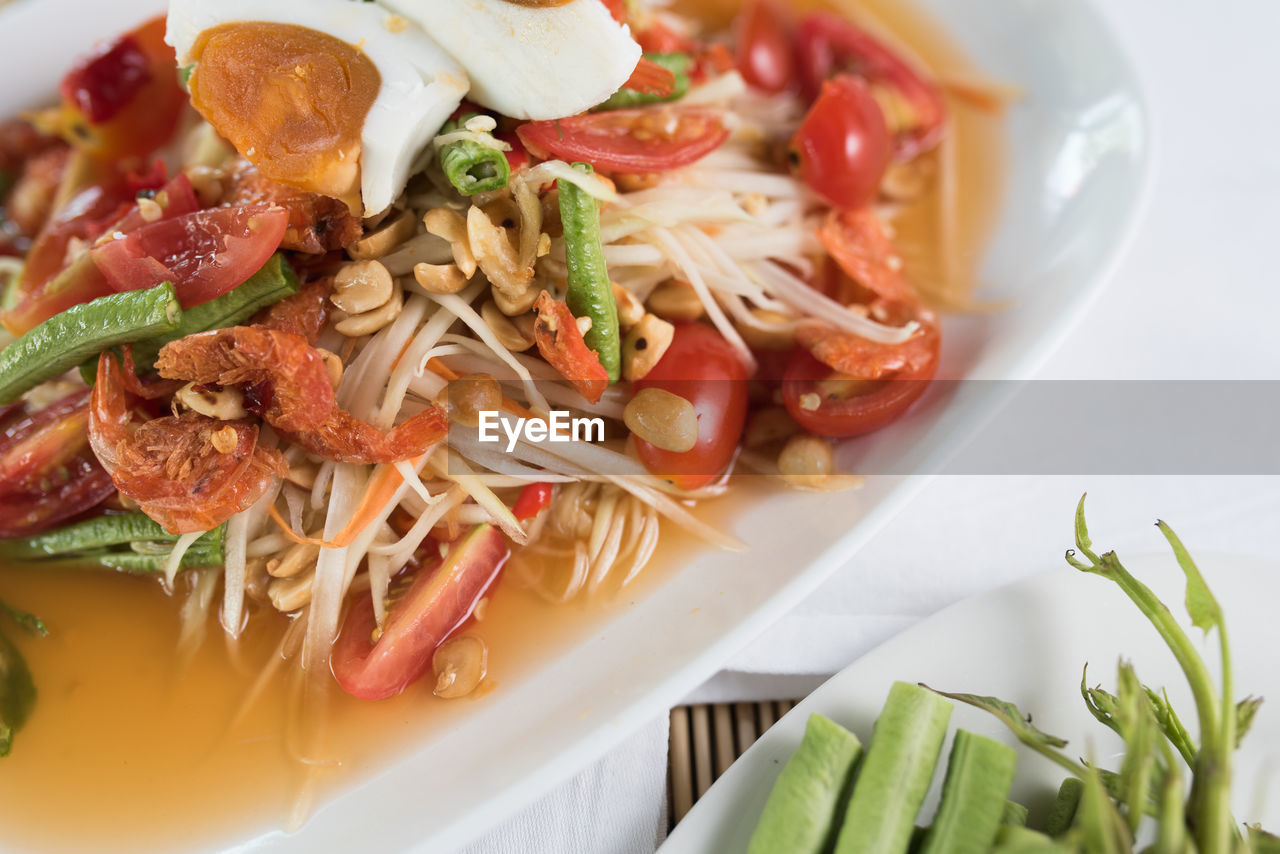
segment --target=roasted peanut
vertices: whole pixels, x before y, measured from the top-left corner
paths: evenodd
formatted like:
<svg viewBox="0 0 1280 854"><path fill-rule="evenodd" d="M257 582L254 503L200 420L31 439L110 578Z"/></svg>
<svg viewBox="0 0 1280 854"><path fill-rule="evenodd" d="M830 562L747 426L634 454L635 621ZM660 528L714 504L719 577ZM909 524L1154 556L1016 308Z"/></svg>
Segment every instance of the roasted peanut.
<svg viewBox="0 0 1280 854"><path fill-rule="evenodd" d="M416 224L413 215L408 210L394 213L382 222L377 228L355 243L347 247L347 254L354 260L372 260L384 256L416 234Z"/></svg>
<svg viewBox="0 0 1280 854"><path fill-rule="evenodd" d="M627 426L636 437L664 450L675 452L687 452L696 445L698 437L698 423L697 414L692 404L686 399L671 392L656 388L645 388L638 392L626 406L624 412L624 420Z"/></svg>
<svg viewBox="0 0 1280 854"><path fill-rule="evenodd" d="M350 315L359 315L379 309L392 300L395 288L394 280L386 268L377 259L350 263L343 266L334 277L331 301L336 307Z"/></svg>
<svg viewBox="0 0 1280 854"><path fill-rule="evenodd" d="M705 313L705 307L696 292L689 283L678 280L673 280L660 286L651 293L646 303L647 310L661 317L674 322L690 322L701 318Z"/></svg>
<svg viewBox="0 0 1280 854"><path fill-rule="evenodd" d="M671 344L674 334L674 328L672 324L652 314L646 314L626 335L622 344L622 369L624 380L633 381L642 379L663 356Z"/></svg>

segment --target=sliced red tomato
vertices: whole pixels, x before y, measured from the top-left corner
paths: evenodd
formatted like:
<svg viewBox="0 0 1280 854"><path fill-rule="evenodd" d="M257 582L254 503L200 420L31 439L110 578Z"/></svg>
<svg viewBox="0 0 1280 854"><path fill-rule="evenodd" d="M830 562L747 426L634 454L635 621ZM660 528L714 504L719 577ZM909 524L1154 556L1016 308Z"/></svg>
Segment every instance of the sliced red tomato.
<svg viewBox="0 0 1280 854"><path fill-rule="evenodd" d="M160 190L146 193L143 197L155 203L159 213L158 219L167 219L195 212L200 206L191 182L185 173L179 173L176 177L166 183ZM141 202L130 210L118 221L106 230L112 232L129 233L157 220L148 218L142 211ZM148 216L156 217L156 213Z"/></svg>
<svg viewBox="0 0 1280 854"><path fill-rule="evenodd" d="M816 193L838 208L857 208L867 205L875 199L892 154L890 139L881 108L863 82L852 76L843 74L822 84L821 93L809 110L791 142L790 156L800 176Z"/></svg>
<svg viewBox="0 0 1280 854"><path fill-rule="evenodd" d="M740 441L745 423L748 401L748 372L733 347L711 326L698 323L676 325L672 343L661 359L643 379L634 383L635 390L658 388L684 398L692 404L698 418L698 443L688 452L666 451L642 440L636 440L636 447L641 460L652 473L671 479L679 488L690 490L706 485L722 474L731 461Z"/></svg>
<svg viewBox="0 0 1280 854"><path fill-rule="evenodd" d="M348 693L363 700L381 700L399 694L428 671L434 650L469 619L474 608L497 578L510 553L504 535L488 524L474 528L463 540L452 544L446 558L417 570L406 592L392 605L377 641L372 641L376 625L372 603L366 595L352 607L333 646L330 666L339 685Z"/></svg>
<svg viewBox="0 0 1280 854"><path fill-rule="evenodd" d="M150 223L95 247L90 255L114 290L120 291L150 288L167 281L172 283L182 306L188 308L207 302L244 282L257 271L278 248L288 226L288 214L282 207L238 206L203 210Z"/></svg>
<svg viewBox="0 0 1280 854"><path fill-rule="evenodd" d="M523 487L512 509L512 513L518 521L525 521L536 518L541 512L549 507L552 499L554 487L552 483L537 482L529 484Z"/></svg>
<svg viewBox="0 0 1280 854"><path fill-rule="evenodd" d="M736 35L736 65L744 80L751 86L773 94L783 92L795 82L795 63L792 42L789 35L790 17L775 0L750 0L735 21Z"/></svg>
<svg viewBox="0 0 1280 854"><path fill-rule="evenodd" d="M863 79L880 99L894 137L896 159L907 160L936 146L944 130L946 110L940 90L907 62L877 39L844 18L830 13L815 13L803 18L795 36L798 70L802 90L809 98L817 97L824 81L840 73L848 73Z"/></svg>
<svg viewBox="0 0 1280 854"><path fill-rule="evenodd" d="M63 133L69 141L103 159L145 155L161 147L172 137L188 97L177 81L175 51L164 42L165 19L162 15L102 46L78 63L64 78L61 85Z"/></svg>
<svg viewBox="0 0 1280 854"><path fill-rule="evenodd" d="M940 336L937 325L924 317L921 332L904 344L894 345L879 344L844 333L828 331L821 340L803 339L815 352L797 348L787 366L782 385L784 405L799 425L818 435L841 438L862 435L876 431L899 418L924 393L937 370L940 347ZM842 370L831 366L834 361Z"/></svg>
<svg viewBox="0 0 1280 854"><path fill-rule="evenodd" d="M541 355L590 402L597 403L609 386L609 375L596 352L587 346L574 317L566 304L551 297L548 292L542 291L534 305L537 315L534 327L535 342Z"/></svg>
<svg viewBox="0 0 1280 854"><path fill-rule="evenodd" d="M136 202L129 208L137 187L152 190L165 180L161 172L144 177L134 176L86 188L52 218L29 257L20 289L29 288L15 307L3 316L4 326L16 334L22 334L52 316L71 307L111 293L113 289L87 253L79 254L68 263L73 239L87 243L107 232L129 232L147 222ZM189 213L198 207L193 188L185 175L180 174L153 195L163 217Z"/></svg>
<svg viewBox="0 0 1280 854"><path fill-rule="evenodd" d="M110 477L98 462L88 444L88 393L87 389L74 393L33 414L27 414L24 409L8 410L5 426L0 436L0 537L28 536L47 529L64 520L80 515L108 498L115 490Z"/></svg>
<svg viewBox="0 0 1280 854"><path fill-rule="evenodd" d="M601 172L644 174L666 171L689 165L718 148L728 138L729 132L716 112L703 108L665 104L641 109L619 110L583 115L557 120L525 123L517 128L518 135L530 153L539 158L587 162Z"/></svg>

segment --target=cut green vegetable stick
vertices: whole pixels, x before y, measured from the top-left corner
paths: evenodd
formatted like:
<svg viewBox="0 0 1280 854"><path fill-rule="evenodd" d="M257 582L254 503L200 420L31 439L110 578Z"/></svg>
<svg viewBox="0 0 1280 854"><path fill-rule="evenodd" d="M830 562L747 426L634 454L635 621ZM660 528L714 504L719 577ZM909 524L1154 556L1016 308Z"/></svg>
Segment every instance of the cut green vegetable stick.
<svg viewBox="0 0 1280 854"><path fill-rule="evenodd" d="M113 346L137 341L171 332L179 327L182 312L172 286L165 283L147 290L130 291L99 298L63 311L28 332L0 353L0 403L11 403L28 390L77 366L93 355Z"/></svg>
<svg viewBox="0 0 1280 854"><path fill-rule="evenodd" d="M19 650L4 634L0 632L0 757L9 756L14 734L27 721L36 698L36 689L27 665Z"/></svg>
<svg viewBox="0 0 1280 854"><path fill-rule="evenodd" d="M893 685L873 731L873 737L855 783L835 849L836 854L900 854L907 850L915 818L928 791L946 733L952 706L945 698L917 685L898 681Z"/></svg>
<svg viewBox="0 0 1280 854"><path fill-rule="evenodd" d="M645 58L674 73L674 84L671 92L665 96L642 92L623 86L608 99L592 110L601 111L633 108L663 102L678 100L687 94L690 84L689 72L693 64L691 57L684 53L659 53L649 52L644 54Z"/></svg>
<svg viewBox="0 0 1280 854"><path fill-rule="evenodd" d="M462 139L445 145L440 151L440 161L443 172L454 188L464 196L499 190L507 186L510 178L510 165L504 152L470 139Z"/></svg>
<svg viewBox="0 0 1280 854"><path fill-rule="evenodd" d="M1010 800L1004 804L1001 820L1001 826L1026 826L1029 812L1027 807Z"/></svg>
<svg viewBox="0 0 1280 854"><path fill-rule="evenodd" d="M959 729L954 738L939 809L921 849L922 854L986 854L996 837L1015 772L1016 754L1011 747L986 737Z"/></svg>
<svg viewBox="0 0 1280 854"><path fill-rule="evenodd" d="M1083 789L1083 784L1078 778L1068 777L1063 780L1056 799L1045 822L1045 831L1049 836L1056 837L1066 833L1073 821L1078 807Z"/></svg>
<svg viewBox="0 0 1280 854"><path fill-rule="evenodd" d="M299 280L291 267L281 254L277 253L270 258L262 268L242 284L219 297L185 311L177 328L133 345L134 361L140 373L151 370L160 349L165 344L196 333L243 324L250 320L258 311L296 293L299 287Z"/></svg>
<svg viewBox="0 0 1280 854"><path fill-rule="evenodd" d="M839 810L862 747L855 735L820 714L809 717L801 744L785 765L771 791L748 847L748 854L773 854L784 851L790 854L819 854L828 849L835 832Z"/></svg>
<svg viewBox="0 0 1280 854"><path fill-rule="evenodd" d="M612 383L620 379L621 345L617 307L604 256L597 201L577 186L567 181L559 181L559 203L563 227L568 275L567 304L574 317L590 317L591 326L584 336L586 344L596 352ZM590 174L592 168L589 164L575 163L573 167Z"/></svg>

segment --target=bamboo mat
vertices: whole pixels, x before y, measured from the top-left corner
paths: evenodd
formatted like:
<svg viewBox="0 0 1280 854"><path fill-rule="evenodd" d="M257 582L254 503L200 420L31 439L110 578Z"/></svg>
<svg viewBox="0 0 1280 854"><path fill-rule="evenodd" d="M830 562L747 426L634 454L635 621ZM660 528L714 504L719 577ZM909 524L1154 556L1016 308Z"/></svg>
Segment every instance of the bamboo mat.
<svg viewBox="0 0 1280 854"><path fill-rule="evenodd" d="M711 704L675 707L670 711L670 738L668 788L669 826L674 827L718 777L767 730L800 700L781 700L755 703Z"/></svg>

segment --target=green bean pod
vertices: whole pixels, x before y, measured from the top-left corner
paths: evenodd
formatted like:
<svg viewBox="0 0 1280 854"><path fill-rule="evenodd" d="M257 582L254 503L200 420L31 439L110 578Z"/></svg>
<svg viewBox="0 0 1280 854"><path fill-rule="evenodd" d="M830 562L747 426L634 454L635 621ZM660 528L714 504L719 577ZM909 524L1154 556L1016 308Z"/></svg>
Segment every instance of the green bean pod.
<svg viewBox="0 0 1280 854"><path fill-rule="evenodd" d="M1005 805L1015 773L1016 754L1012 747L965 730L958 730L955 735L949 759L940 805L932 826L923 839L919 854L985 854L990 850L999 830Z"/></svg>
<svg viewBox="0 0 1280 854"><path fill-rule="evenodd" d="M135 364L140 372L150 371L160 350L165 344L199 332L240 325L246 322L262 309L296 293L300 287L298 277L281 254L277 253L270 258L262 268L242 284L221 296L185 311L177 328L164 334L136 343L132 350Z"/></svg>
<svg viewBox="0 0 1280 854"><path fill-rule="evenodd" d="M915 819L928 791L946 734L952 706L946 699L914 684L898 682L891 687L888 698L874 726L872 739L858 774L835 847L835 854L906 854L912 835Z"/></svg>
<svg viewBox="0 0 1280 854"><path fill-rule="evenodd" d="M558 182L560 210L563 228L568 276L567 304L574 317L590 317L591 326L584 336L586 344L596 352L612 383L619 380L621 369L621 339L616 303L604 256L598 202L575 184L563 180ZM590 174L592 168L589 164L577 163L573 167Z"/></svg>
<svg viewBox="0 0 1280 854"><path fill-rule="evenodd" d="M183 314L171 284L164 283L154 288L114 294L72 307L50 318L24 335L0 353L0 404L12 403L28 390L75 367L108 348L165 334L178 329Z"/></svg>
<svg viewBox="0 0 1280 854"><path fill-rule="evenodd" d="M466 196L499 190L507 186L510 178L510 165L504 152L469 139L462 139L445 145L440 152L440 160L445 176L459 193Z"/></svg>

